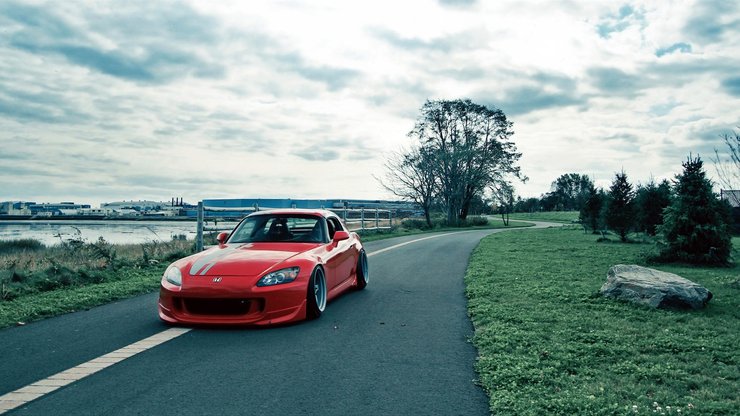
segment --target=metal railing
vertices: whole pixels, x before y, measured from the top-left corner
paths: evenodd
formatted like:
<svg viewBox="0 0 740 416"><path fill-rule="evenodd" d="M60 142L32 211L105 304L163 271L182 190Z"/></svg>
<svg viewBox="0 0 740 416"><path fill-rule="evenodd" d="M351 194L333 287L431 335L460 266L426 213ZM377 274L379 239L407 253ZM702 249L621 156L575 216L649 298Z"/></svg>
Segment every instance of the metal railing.
<svg viewBox="0 0 740 416"><path fill-rule="evenodd" d="M196 245L196 252L202 251L204 247L204 232L216 232L231 231L241 219L242 217L254 212L262 210L268 210L273 208L268 208L260 207L256 204L252 207L232 207L228 208L220 207L210 207L204 206L202 201L198 203L197 214ZM348 230L352 231L367 230L378 230L391 229L393 225L393 211L375 208L371 209L360 208L358 209L328 209L341 217ZM245 214L241 217L211 215L210 218L206 218L206 212L216 213L221 212L240 212ZM213 222L214 226L207 226L209 220ZM219 226L219 222L225 225Z"/></svg>
<svg viewBox="0 0 740 416"><path fill-rule="evenodd" d="M202 201L198 203L197 214L196 243L196 252L202 251L204 246L203 241L203 232L216 232L231 231L241 219L242 217L265 208L261 208L257 205L250 207L235 207L231 208L217 207L208 207L204 206ZM211 212L215 213L222 212L239 212L245 214L238 218L231 216L222 216L212 215L210 219L214 224L214 226L207 226L206 212ZM219 222L231 225L218 225Z"/></svg>
<svg viewBox="0 0 740 416"><path fill-rule="evenodd" d="M371 209L360 208L358 209L331 209L329 210L340 216L347 227L350 231L367 230L376 230L391 229L393 225L393 212L389 210L375 208ZM359 223L359 227L355 226Z"/></svg>

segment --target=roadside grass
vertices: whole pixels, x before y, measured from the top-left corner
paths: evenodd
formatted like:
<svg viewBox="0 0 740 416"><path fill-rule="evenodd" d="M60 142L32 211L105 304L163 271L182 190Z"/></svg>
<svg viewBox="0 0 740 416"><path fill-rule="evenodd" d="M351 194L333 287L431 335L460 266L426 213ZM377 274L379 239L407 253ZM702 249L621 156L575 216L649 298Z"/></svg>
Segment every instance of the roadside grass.
<svg viewBox="0 0 740 416"><path fill-rule="evenodd" d="M80 240L72 240L50 247L32 243L27 240L0 242L0 328L94 306L157 289L163 269L173 260L191 254L194 246L192 241L182 240L125 245L113 245L101 239L92 243Z"/></svg>
<svg viewBox="0 0 740 416"><path fill-rule="evenodd" d="M579 219L579 211L553 211L551 212L516 213L511 213L509 217L513 220L530 221L542 221L566 223L576 223Z"/></svg>
<svg viewBox="0 0 740 416"><path fill-rule="evenodd" d="M19 297L9 301L0 301L0 328L27 323L33 321L63 314L87 309L107 303L145 293L151 292L157 289L165 266L152 266L145 269L127 269L118 271L117 280L83 286L66 287L51 291L36 293ZM155 310L153 305L153 314Z"/></svg>
<svg viewBox="0 0 740 416"><path fill-rule="evenodd" d="M679 274L706 287L715 295L704 310L695 312L654 310L603 298L598 293L609 267L615 264L642 264L650 244L596 243L598 236L586 234L574 227L495 234L484 239L472 255L466 277L469 313L475 328L474 342L479 355L476 365L480 383L489 395L491 413L499 415L584 414L594 415L661 414L740 415L740 289L738 268L706 268L678 265L648 266Z"/></svg>
<svg viewBox="0 0 740 416"><path fill-rule="evenodd" d="M367 242L380 240L397 237L438 232L445 232L478 229L491 229L533 227L535 224L522 221L510 221L507 227L500 218L488 217L488 225L478 226L471 226L462 228L458 227L435 227L431 229L410 228L402 227L395 227L389 230L382 230L376 231L372 230L364 231L360 231L359 234L363 242Z"/></svg>

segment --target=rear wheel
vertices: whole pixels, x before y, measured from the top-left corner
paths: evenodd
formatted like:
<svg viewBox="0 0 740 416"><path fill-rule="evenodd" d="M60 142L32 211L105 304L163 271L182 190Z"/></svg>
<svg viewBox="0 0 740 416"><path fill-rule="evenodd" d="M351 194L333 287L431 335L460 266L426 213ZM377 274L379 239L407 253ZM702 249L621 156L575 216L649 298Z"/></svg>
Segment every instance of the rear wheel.
<svg viewBox="0 0 740 416"><path fill-rule="evenodd" d="M321 316L322 312L325 310L327 298L327 289L325 275L323 269L317 267L313 272L308 286L307 297L307 319L315 319Z"/></svg>
<svg viewBox="0 0 740 416"><path fill-rule="evenodd" d="M359 253L357 266L356 273L357 289L360 290L364 289L367 285L369 281L369 272L367 256L363 248Z"/></svg>

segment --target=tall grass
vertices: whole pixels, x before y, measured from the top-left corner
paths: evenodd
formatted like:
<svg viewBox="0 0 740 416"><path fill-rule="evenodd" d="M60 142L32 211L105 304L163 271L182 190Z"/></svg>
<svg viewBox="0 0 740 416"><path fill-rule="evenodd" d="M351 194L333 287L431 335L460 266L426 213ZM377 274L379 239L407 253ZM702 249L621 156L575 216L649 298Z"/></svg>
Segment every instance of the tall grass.
<svg viewBox="0 0 740 416"><path fill-rule="evenodd" d="M33 239L20 239L18 240L0 240L0 255L5 254L10 254L22 252L36 251L41 250L47 248L40 241Z"/></svg>
<svg viewBox="0 0 740 416"><path fill-rule="evenodd" d="M69 287L78 287L112 281L119 280L126 275L122 270L155 268L174 259L191 254L194 244L185 240L174 240L166 243L156 242L142 244L114 245L102 239L90 243L80 239L72 239L50 247L44 246L35 240L0 241L0 302L6 302L31 294L56 290Z"/></svg>

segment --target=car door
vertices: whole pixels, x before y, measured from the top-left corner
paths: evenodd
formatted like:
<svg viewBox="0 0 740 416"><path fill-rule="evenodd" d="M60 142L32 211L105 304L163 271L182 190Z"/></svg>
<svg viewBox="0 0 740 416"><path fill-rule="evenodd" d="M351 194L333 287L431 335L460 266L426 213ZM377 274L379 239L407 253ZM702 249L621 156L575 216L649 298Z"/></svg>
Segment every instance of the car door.
<svg viewBox="0 0 740 416"><path fill-rule="evenodd" d="M330 289L334 288L349 278L351 271L354 266L353 245L353 238L345 240L334 242L333 238L336 231L347 231L339 220L333 217L328 217L327 223L330 241L327 248L327 253L330 257L326 260L326 265L331 269L329 279L328 285Z"/></svg>

